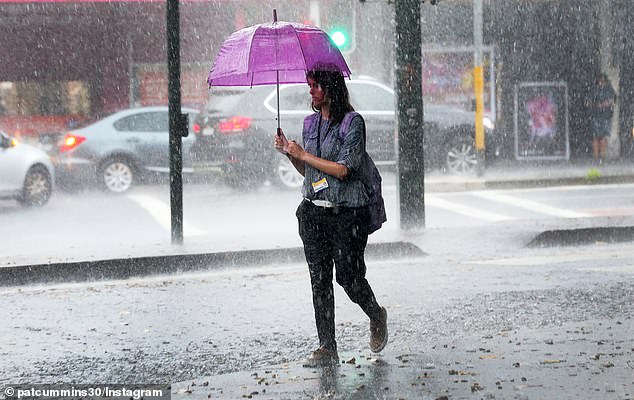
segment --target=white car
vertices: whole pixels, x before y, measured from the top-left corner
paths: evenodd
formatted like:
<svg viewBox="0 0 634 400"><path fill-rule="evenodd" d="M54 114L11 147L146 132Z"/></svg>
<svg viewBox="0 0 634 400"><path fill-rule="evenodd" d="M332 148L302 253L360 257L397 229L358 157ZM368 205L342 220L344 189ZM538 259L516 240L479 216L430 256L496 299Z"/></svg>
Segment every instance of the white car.
<svg viewBox="0 0 634 400"><path fill-rule="evenodd" d="M79 185L97 183L109 192L118 193L128 192L143 176L170 173L169 134L169 116L168 107L155 107L141 107L122 110L95 122L68 132L63 139L57 153L52 154L58 180L58 186ZM205 167L196 162L196 155L191 151L196 139L193 134L182 138L183 173L187 174L202 171ZM196 109L183 108L181 112L189 114L189 127L198 112Z"/></svg>
<svg viewBox="0 0 634 400"><path fill-rule="evenodd" d="M0 199L16 199L22 206L33 207L41 206L47 203L53 190L54 174L54 168L49 156L40 148L19 142L0 130Z"/></svg>

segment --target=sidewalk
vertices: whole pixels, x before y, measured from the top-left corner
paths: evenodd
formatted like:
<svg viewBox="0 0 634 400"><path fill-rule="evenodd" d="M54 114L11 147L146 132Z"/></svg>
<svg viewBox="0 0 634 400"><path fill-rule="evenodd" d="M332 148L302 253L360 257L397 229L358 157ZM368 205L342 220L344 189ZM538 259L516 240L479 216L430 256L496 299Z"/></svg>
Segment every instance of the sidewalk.
<svg viewBox="0 0 634 400"><path fill-rule="evenodd" d="M461 399L604 399L634 399L634 383L631 378L634 363L618 344L604 342L606 337L629 337L629 327L606 321L587 323L580 332L578 324L568 324L543 330L515 329L466 341L448 339L422 353L387 347L381 354L372 354L368 349L340 355L340 363L337 367L317 368L303 368L300 361L265 367L256 367L249 371L210 376L172 384L172 398L176 400L237 399L264 399L286 400L309 399L402 399L406 400L423 399L438 400Z"/></svg>
<svg viewBox="0 0 634 400"><path fill-rule="evenodd" d="M495 162L486 168L482 176L478 176L474 173L466 175L448 175L432 174L425 180L426 190L432 192L508 188L535 187L565 185L630 183L634 182L634 159L606 161L603 165L598 165L591 160L571 161L529 161L503 160Z"/></svg>

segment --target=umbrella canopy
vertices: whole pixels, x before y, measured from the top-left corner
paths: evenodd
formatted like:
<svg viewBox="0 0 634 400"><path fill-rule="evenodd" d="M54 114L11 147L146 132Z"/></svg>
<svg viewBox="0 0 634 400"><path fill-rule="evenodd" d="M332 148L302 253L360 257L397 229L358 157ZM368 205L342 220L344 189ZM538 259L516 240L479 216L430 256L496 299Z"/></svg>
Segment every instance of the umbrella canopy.
<svg viewBox="0 0 634 400"><path fill-rule="evenodd" d="M274 22L248 27L235 32L225 40L207 78L209 86L252 86L285 83L306 83L306 71L314 69L325 69L339 71L346 77L350 77L350 70L341 53L326 33L317 27L296 23L277 21L274 12Z"/></svg>

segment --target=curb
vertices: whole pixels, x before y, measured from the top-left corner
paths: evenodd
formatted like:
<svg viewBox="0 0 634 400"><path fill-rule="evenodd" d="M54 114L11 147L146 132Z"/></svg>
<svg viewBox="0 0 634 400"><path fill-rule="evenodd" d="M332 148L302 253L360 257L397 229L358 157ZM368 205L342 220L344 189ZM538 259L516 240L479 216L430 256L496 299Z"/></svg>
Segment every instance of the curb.
<svg viewBox="0 0 634 400"><path fill-rule="evenodd" d="M42 283L96 281L101 280L124 279L135 277L229 268L258 266L276 264L305 263L303 248L291 248L191 254L182 254L87 261L15 266L0 268L0 287L21 286ZM368 244L366 250L366 258L376 260L421 257L427 254L411 242L400 242L372 243Z"/></svg>
<svg viewBox="0 0 634 400"><path fill-rule="evenodd" d="M549 247L562 246L585 245L600 242L612 243L619 242L630 242L634 241L634 226L624 226L622 227L599 227L587 228L567 229L551 230L545 231L536 236L532 241L528 243L527 247Z"/></svg>
<svg viewBox="0 0 634 400"><path fill-rule="evenodd" d="M528 179L519 177L515 178L492 180L488 180L485 178L476 178L458 181L444 180L439 179L428 182L425 182L425 189L431 192L453 192L474 190L497 189L522 188L548 187L555 186L586 185L618 184L625 183L634 183L634 175L604 175L594 179L590 179L586 176L546 178L536 178Z"/></svg>

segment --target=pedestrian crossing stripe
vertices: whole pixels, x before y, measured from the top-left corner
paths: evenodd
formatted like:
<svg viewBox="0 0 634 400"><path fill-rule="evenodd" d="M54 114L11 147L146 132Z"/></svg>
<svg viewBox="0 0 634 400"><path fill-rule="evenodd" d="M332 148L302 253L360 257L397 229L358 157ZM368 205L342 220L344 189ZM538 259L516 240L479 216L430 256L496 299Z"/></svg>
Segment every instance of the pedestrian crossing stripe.
<svg viewBox="0 0 634 400"><path fill-rule="evenodd" d="M128 194L126 197L132 200L145 210L167 231L171 231L171 209L163 202L151 196L136 194ZM191 225L183 221L183 236L187 237L207 235L207 232Z"/></svg>
<svg viewBox="0 0 634 400"><path fill-rule="evenodd" d="M504 221L513 219L511 217L504 215L483 210L478 208L465 205L445 200L433 195L426 195L425 200L428 205L464 215L473 218L494 222Z"/></svg>
<svg viewBox="0 0 634 400"><path fill-rule="evenodd" d="M507 204L534 212L564 218L581 218L592 217L591 214L558 208L534 201L522 198L511 196L497 192L491 191L481 191L479 192L472 192L472 194L481 198L500 203Z"/></svg>

